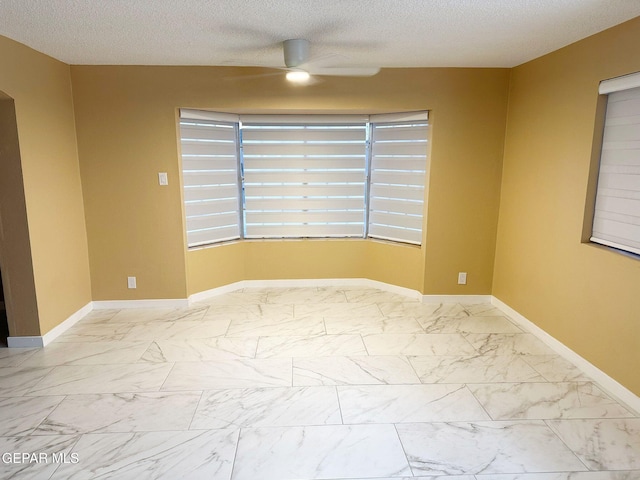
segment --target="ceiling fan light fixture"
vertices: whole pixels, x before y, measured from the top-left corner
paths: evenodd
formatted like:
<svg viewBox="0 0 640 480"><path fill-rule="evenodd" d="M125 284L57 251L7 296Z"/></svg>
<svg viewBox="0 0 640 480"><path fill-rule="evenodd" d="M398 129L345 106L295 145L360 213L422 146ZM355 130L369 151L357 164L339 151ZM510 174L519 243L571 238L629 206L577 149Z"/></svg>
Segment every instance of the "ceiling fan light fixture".
<svg viewBox="0 0 640 480"><path fill-rule="evenodd" d="M290 39L283 42L283 48L285 65L290 68L298 67L308 61L310 53L310 42L305 39Z"/></svg>
<svg viewBox="0 0 640 480"><path fill-rule="evenodd" d="M286 79L293 83L307 83L310 79L310 74L303 70L294 70L286 73Z"/></svg>

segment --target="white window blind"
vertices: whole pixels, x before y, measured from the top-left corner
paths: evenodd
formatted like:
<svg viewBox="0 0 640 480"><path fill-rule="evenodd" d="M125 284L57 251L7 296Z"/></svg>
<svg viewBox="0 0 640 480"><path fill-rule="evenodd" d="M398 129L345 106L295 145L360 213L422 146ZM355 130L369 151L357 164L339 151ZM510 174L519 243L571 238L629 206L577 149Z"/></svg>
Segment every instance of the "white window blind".
<svg viewBox="0 0 640 480"><path fill-rule="evenodd" d="M277 116L265 117L242 117L241 135L244 182L244 221L246 238L316 237L362 237L364 233L366 178L366 122L357 117L350 120L347 116L332 118L315 115L288 117Z"/></svg>
<svg viewBox="0 0 640 480"><path fill-rule="evenodd" d="M421 245L427 161L428 119L425 111L414 115L388 116L373 116L371 169L370 176L369 237L379 238Z"/></svg>
<svg viewBox="0 0 640 480"><path fill-rule="evenodd" d="M180 122L184 192L188 247L194 247L239 238L370 237L421 244L425 182L427 163L427 112L367 116L363 115L239 115L181 109Z"/></svg>
<svg viewBox="0 0 640 480"><path fill-rule="evenodd" d="M634 253L640 255L640 73L602 82L600 86L600 93L608 93L607 105L593 226L591 241Z"/></svg>
<svg viewBox="0 0 640 480"><path fill-rule="evenodd" d="M192 247L211 243L240 238L240 210L238 165L237 124L222 115L217 116L202 112L181 110L180 126L183 182L188 247Z"/></svg>

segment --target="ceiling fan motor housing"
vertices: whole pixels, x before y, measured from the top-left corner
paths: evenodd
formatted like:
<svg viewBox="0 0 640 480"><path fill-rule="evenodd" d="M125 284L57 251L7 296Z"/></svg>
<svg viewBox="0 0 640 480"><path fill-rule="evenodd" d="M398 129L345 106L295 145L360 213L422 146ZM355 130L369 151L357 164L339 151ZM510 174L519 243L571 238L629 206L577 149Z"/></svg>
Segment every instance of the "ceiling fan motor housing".
<svg viewBox="0 0 640 480"><path fill-rule="evenodd" d="M309 58L310 41L303 39L290 39L284 41L283 44L284 58L286 67L293 68L297 67L307 62Z"/></svg>

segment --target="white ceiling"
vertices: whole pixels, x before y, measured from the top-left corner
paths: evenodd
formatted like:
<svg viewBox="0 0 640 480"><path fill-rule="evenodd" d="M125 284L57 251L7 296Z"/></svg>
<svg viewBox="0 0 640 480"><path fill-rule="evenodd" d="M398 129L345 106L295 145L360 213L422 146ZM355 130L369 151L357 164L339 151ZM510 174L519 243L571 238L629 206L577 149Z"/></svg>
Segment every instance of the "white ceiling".
<svg viewBox="0 0 640 480"><path fill-rule="evenodd" d="M210 65L284 66L280 41L290 38L306 38L312 42L312 56L340 55L332 59L338 65L392 67L464 66L509 67L517 65L640 15L640 0L0 0L0 34L20 42L69 64Z"/></svg>

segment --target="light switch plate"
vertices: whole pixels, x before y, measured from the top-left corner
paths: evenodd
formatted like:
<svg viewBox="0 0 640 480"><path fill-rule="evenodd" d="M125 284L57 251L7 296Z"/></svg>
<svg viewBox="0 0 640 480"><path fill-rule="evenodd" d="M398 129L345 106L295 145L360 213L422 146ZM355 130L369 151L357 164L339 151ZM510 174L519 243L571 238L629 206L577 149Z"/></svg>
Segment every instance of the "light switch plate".
<svg viewBox="0 0 640 480"><path fill-rule="evenodd" d="M159 185L164 186L168 185L168 176L166 172L160 172L159 171L158 176Z"/></svg>

